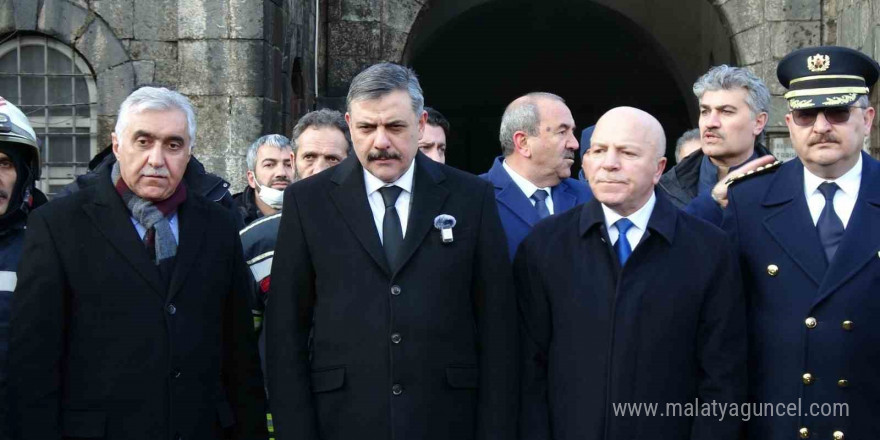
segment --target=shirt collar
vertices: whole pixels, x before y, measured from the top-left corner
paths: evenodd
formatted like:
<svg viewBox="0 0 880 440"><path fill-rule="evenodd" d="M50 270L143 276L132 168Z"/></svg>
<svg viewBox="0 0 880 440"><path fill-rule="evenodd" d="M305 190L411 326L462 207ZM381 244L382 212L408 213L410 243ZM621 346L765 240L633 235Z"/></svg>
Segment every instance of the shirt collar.
<svg viewBox="0 0 880 440"><path fill-rule="evenodd" d="M647 202L638 210L627 217L639 230L646 231L650 217L656 203L656 195L652 192L651 196ZM601 204L605 219L606 228L608 229L624 216L622 216L603 204Z"/></svg>
<svg viewBox="0 0 880 440"><path fill-rule="evenodd" d="M386 183L373 175L365 168L363 169L366 189L368 196L372 195L372 193L385 186L398 186L408 193L412 194L412 189L415 165L415 159L413 159L407 171L395 181L391 183Z"/></svg>
<svg viewBox="0 0 880 440"><path fill-rule="evenodd" d="M516 185L523 191L527 198L530 198L538 190L545 190L548 195L552 195L550 186L541 188L536 186L527 179L519 174L508 165L505 159L502 163L503 168L507 171L509 175Z"/></svg>
<svg viewBox="0 0 880 440"><path fill-rule="evenodd" d="M836 183L844 193L854 198L858 196L858 192L861 181L862 167L862 158L860 153L857 163L848 171L837 179L831 180L824 179L811 173L805 166L804 169L804 177L805 193L808 197L812 195L818 190L818 186L825 182L832 182Z"/></svg>

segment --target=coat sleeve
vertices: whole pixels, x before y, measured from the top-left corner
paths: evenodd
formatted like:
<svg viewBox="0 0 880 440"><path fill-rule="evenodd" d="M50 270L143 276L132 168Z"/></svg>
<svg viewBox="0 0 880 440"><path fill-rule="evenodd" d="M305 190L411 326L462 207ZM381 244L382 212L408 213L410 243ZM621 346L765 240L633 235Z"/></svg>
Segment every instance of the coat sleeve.
<svg viewBox="0 0 880 440"><path fill-rule="evenodd" d="M482 203L481 220L476 248L473 293L476 306L480 349L480 384L478 400L477 439L516 439L517 426L519 370L518 365L514 360L518 358L518 330L515 292L510 271L511 267L505 238L498 213L492 185L486 182Z"/></svg>
<svg viewBox="0 0 880 440"><path fill-rule="evenodd" d="M223 329L224 347L222 371L226 392L235 417L235 423L229 438L234 439L249 440L266 439L268 435L266 423L266 401L251 310L252 306L251 278L244 260L241 244L237 234L233 234L234 247L231 272L233 279L232 288L227 297ZM231 223L236 223L230 213Z"/></svg>
<svg viewBox="0 0 880 440"><path fill-rule="evenodd" d="M747 340L745 302L738 262L731 246L720 246L718 250L719 258L711 278L713 282L706 288L697 335L697 346L699 373L698 397L701 402L716 402L720 404L735 405L746 401L746 372ZM721 415L695 417L690 439L720 440L724 439L737 440L743 424L739 417L730 417L728 412L722 420Z"/></svg>
<svg viewBox="0 0 880 440"><path fill-rule="evenodd" d="M547 364L548 352L551 336L551 320L549 303L540 276L540 271L536 264L535 249L528 238L520 246L515 258L513 268L517 294L520 318L520 341L521 353L520 360L522 372L520 395L520 438L524 440L546 440L551 438L549 417Z"/></svg>
<svg viewBox="0 0 880 440"><path fill-rule="evenodd" d="M271 273L270 293L267 300L264 327L266 334L266 357L270 403L276 440L319 440L317 419L310 385L309 341L315 297L315 275L295 195L292 190L287 190L285 196L283 212L276 245Z"/></svg>
<svg viewBox="0 0 880 440"><path fill-rule="evenodd" d="M12 438L26 440L52 440L61 438L60 423L60 384L67 322L67 303L69 290L61 261L49 227L40 210L35 210L29 217L24 247L18 273L18 283L13 296L9 356L8 362L9 420Z"/></svg>
<svg viewBox="0 0 880 440"><path fill-rule="evenodd" d="M714 201L709 193L703 193L694 198L689 204L684 207L684 211L699 218L711 223L716 226L720 227L722 222L723 212L722 208Z"/></svg>

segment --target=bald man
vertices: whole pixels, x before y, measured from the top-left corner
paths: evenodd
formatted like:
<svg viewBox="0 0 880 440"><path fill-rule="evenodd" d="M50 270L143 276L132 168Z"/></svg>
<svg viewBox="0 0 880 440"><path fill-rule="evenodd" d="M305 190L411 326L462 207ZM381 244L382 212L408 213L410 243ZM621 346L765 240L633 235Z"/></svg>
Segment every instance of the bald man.
<svg viewBox="0 0 880 440"><path fill-rule="evenodd" d="M681 211L654 189L664 169L665 134L657 119L636 108L622 107L610 110L598 121L583 163L595 199L536 225L517 252L514 263L523 329L523 372L521 432L522 439L596 440L603 439L736 439L741 419L730 415L731 404L744 401L746 342L744 304L737 264L722 231ZM645 414L655 408L655 416Z"/></svg>

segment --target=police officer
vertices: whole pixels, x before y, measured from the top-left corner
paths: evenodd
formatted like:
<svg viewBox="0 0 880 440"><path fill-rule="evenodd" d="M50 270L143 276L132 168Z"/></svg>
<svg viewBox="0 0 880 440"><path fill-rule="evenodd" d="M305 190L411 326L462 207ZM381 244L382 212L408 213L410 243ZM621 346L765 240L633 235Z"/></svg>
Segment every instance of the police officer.
<svg viewBox="0 0 880 440"><path fill-rule="evenodd" d="M24 114L16 107L0 97L0 382L5 389L6 375L6 361L11 298L17 281L16 271L21 254L27 215L33 209L47 201L45 195L34 187L34 182L40 177L39 152L35 133ZM5 429L5 420L0 420L0 430ZM6 401L2 400L0 406L5 410Z"/></svg>
<svg viewBox="0 0 880 440"><path fill-rule="evenodd" d="M756 417L749 422L749 439L880 439L880 426L873 417L880 411L880 379L876 374L880 351L880 327L873 322L880 311L878 280L880 268L880 178L880 162L861 151L865 140L869 136L875 112L866 95L880 74L879 63L860 52L842 47L812 47L791 52L778 64L777 77L786 88L789 111L785 118L798 158L763 173L756 173L735 183L729 188L723 226L732 235L742 266L745 290L749 294L750 370L749 386L752 399L758 403L797 404L799 409L783 415Z"/></svg>

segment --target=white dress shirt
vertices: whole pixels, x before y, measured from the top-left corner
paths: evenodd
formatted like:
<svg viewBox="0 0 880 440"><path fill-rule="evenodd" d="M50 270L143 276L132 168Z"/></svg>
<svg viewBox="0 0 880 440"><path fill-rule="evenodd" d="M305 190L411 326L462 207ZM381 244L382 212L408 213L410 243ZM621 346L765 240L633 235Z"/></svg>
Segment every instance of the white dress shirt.
<svg viewBox="0 0 880 440"><path fill-rule="evenodd" d="M656 202L656 197L653 192L648 201L638 210L627 217L633 224L627 232L626 237L633 252L642 238L647 228L648 223ZM612 246L618 241L619 233L615 224L622 216L606 206L602 203L602 207L605 219L605 223Z"/></svg>
<svg viewBox="0 0 880 440"><path fill-rule="evenodd" d="M551 187L540 188L535 185L512 169L504 160L502 165L513 181L522 191L526 196L530 203L535 207L536 201L530 197L538 190L545 190L548 195L548 197L544 200L550 214L554 214L554 207L552 197L552 192Z"/></svg>
<svg viewBox="0 0 880 440"><path fill-rule="evenodd" d="M383 242L383 223L385 211L385 204L379 189L386 186L399 186L402 190L396 201L395 206L401 222L401 227L404 238L406 234L413 185L415 165L414 159L406 172L394 182L390 183L386 183L373 175L364 167L364 177L367 196L379 236L380 242Z"/></svg>
<svg viewBox="0 0 880 440"><path fill-rule="evenodd" d="M817 188L824 182L832 182L837 184L840 189L836 191L833 200L833 207L835 212L840 219L844 228L846 228L855 205L860 187L862 171L862 159L860 155L856 164L842 176L834 180L827 180L813 174L808 169L804 168L804 190L813 223L816 225L825 205L825 197Z"/></svg>
<svg viewBox="0 0 880 440"><path fill-rule="evenodd" d="M179 245L179 237L178 216L176 211L168 220L175 240ZM130 217L131 220L142 241L144 239L146 232L146 228L141 224L133 217Z"/></svg>

